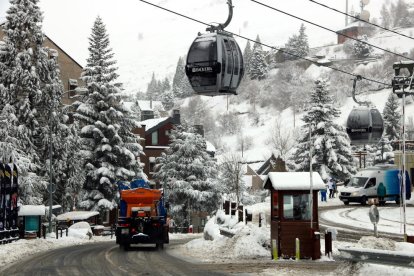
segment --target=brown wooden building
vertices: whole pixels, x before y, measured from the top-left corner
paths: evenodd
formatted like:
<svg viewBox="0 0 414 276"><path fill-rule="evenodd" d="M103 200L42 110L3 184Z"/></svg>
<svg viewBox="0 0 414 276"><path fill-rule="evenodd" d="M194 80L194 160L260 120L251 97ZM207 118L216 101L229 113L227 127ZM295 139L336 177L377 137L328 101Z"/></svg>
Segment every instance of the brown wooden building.
<svg viewBox="0 0 414 276"><path fill-rule="evenodd" d="M326 186L318 173L313 173L313 189L312 198L313 204L310 209L310 172L270 172L265 180L264 188L271 190L271 226L272 258L294 258L296 255L296 237L300 242L300 258L305 258L320 259L320 236L315 233L319 233L318 210L318 192ZM273 256L273 252L277 252L277 256ZM276 248L273 248L275 243Z"/></svg>
<svg viewBox="0 0 414 276"><path fill-rule="evenodd" d="M62 102L65 106L73 103L76 99L70 99L76 94L73 90L84 85L82 80L80 79L83 67L66 52L60 47L51 39L45 34L44 46L53 49L57 51L58 55L58 61L60 69L60 78L65 91L72 91L63 95ZM3 29L5 22L0 24L0 40L3 40L5 34Z"/></svg>
<svg viewBox="0 0 414 276"><path fill-rule="evenodd" d="M149 119L140 122L141 128L134 129L133 131L135 134L139 134L142 139L140 144L143 146L145 155L141 155L140 160L144 165L144 172L147 176L151 186L159 188L159 185L156 184L153 178L155 162L156 158L160 156L169 146L170 140L169 135L174 126L180 124L180 115L179 110L173 110L172 116L168 117Z"/></svg>
<svg viewBox="0 0 414 276"><path fill-rule="evenodd" d="M351 38L348 37L357 38L362 35L367 34L369 33L371 29L367 24L362 22L357 21L350 24L343 29L337 31L338 36L337 37L337 42L338 44L342 44Z"/></svg>

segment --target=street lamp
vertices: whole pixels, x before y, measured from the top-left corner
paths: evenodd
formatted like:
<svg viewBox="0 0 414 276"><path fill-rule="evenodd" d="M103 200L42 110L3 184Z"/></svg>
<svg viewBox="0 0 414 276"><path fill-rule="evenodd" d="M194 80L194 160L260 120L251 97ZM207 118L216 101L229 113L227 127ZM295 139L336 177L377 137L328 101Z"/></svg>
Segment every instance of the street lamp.
<svg viewBox="0 0 414 276"><path fill-rule="evenodd" d="M54 194L52 181L53 177L53 171L52 158L53 154L52 135L52 117L54 109L53 105L51 105L49 112L49 160L50 164L49 171L49 214L48 219L49 223L48 228L48 232L51 233L52 231L52 216L53 196L53 192ZM72 92L76 92L77 94L69 98L74 98L80 96L85 95L88 90L87 89L83 87L81 88L77 87L76 89L66 91L62 93L61 98L64 94Z"/></svg>

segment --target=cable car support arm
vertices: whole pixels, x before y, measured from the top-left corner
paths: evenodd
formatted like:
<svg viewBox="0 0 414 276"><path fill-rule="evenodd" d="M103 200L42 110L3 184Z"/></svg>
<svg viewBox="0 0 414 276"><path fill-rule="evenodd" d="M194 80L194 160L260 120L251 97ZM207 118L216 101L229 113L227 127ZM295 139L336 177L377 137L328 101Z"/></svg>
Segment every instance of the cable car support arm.
<svg viewBox="0 0 414 276"><path fill-rule="evenodd" d="M355 94L356 86L356 82L363 79L362 78L360 75L358 75L354 78L353 82L353 86L352 95L353 99L356 103L360 105L364 105L368 106L369 104L369 102L359 102L356 98L356 92Z"/></svg>
<svg viewBox="0 0 414 276"><path fill-rule="evenodd" d="M232 19L233 13L233 11L232 0L228 0L227 2L229 9L229 14L227 20L222 24L218 24L218 26L214 26L212 25L205 30L211 32L219 31L223 31L230 23Z"/></svg>

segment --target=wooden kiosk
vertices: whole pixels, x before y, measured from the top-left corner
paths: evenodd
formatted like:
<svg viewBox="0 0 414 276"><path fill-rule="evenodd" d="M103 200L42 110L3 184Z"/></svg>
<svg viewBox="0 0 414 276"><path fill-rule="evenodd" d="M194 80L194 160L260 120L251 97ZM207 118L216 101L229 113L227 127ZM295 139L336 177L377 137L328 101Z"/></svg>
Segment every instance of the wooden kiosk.
<svg viewBox="0 0 414 276"><path fill-rule="evenodd" d="M314 172L312 177L313 203L312 208L309 208L310 202L310 172L270 172L264 182L264 188L271 190L271 226L272 256L274 259L281 258L296 258L296 239L299 238L300 258L320 259L320 240L318 216L318 192L326 186L318 173Z"/></svg>

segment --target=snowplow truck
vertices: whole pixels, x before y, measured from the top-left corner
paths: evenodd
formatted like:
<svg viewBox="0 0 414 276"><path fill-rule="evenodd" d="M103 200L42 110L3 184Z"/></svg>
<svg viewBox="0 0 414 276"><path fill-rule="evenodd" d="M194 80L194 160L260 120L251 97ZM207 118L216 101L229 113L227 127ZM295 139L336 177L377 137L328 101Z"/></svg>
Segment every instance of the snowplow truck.
<svg viewBox="0 0 414 276"><path fill-rule="evenodd" d="M157 248L162 249L165 243L169 243L169 238L168 234L169 230L166 221L167 215L161 190L155 189L151 189L145 185L140 187L127 189L120 189L120 201L118 213L118 220L115 233L116 237L116 243L127 251L132 244L155 244Z"/></svg>

